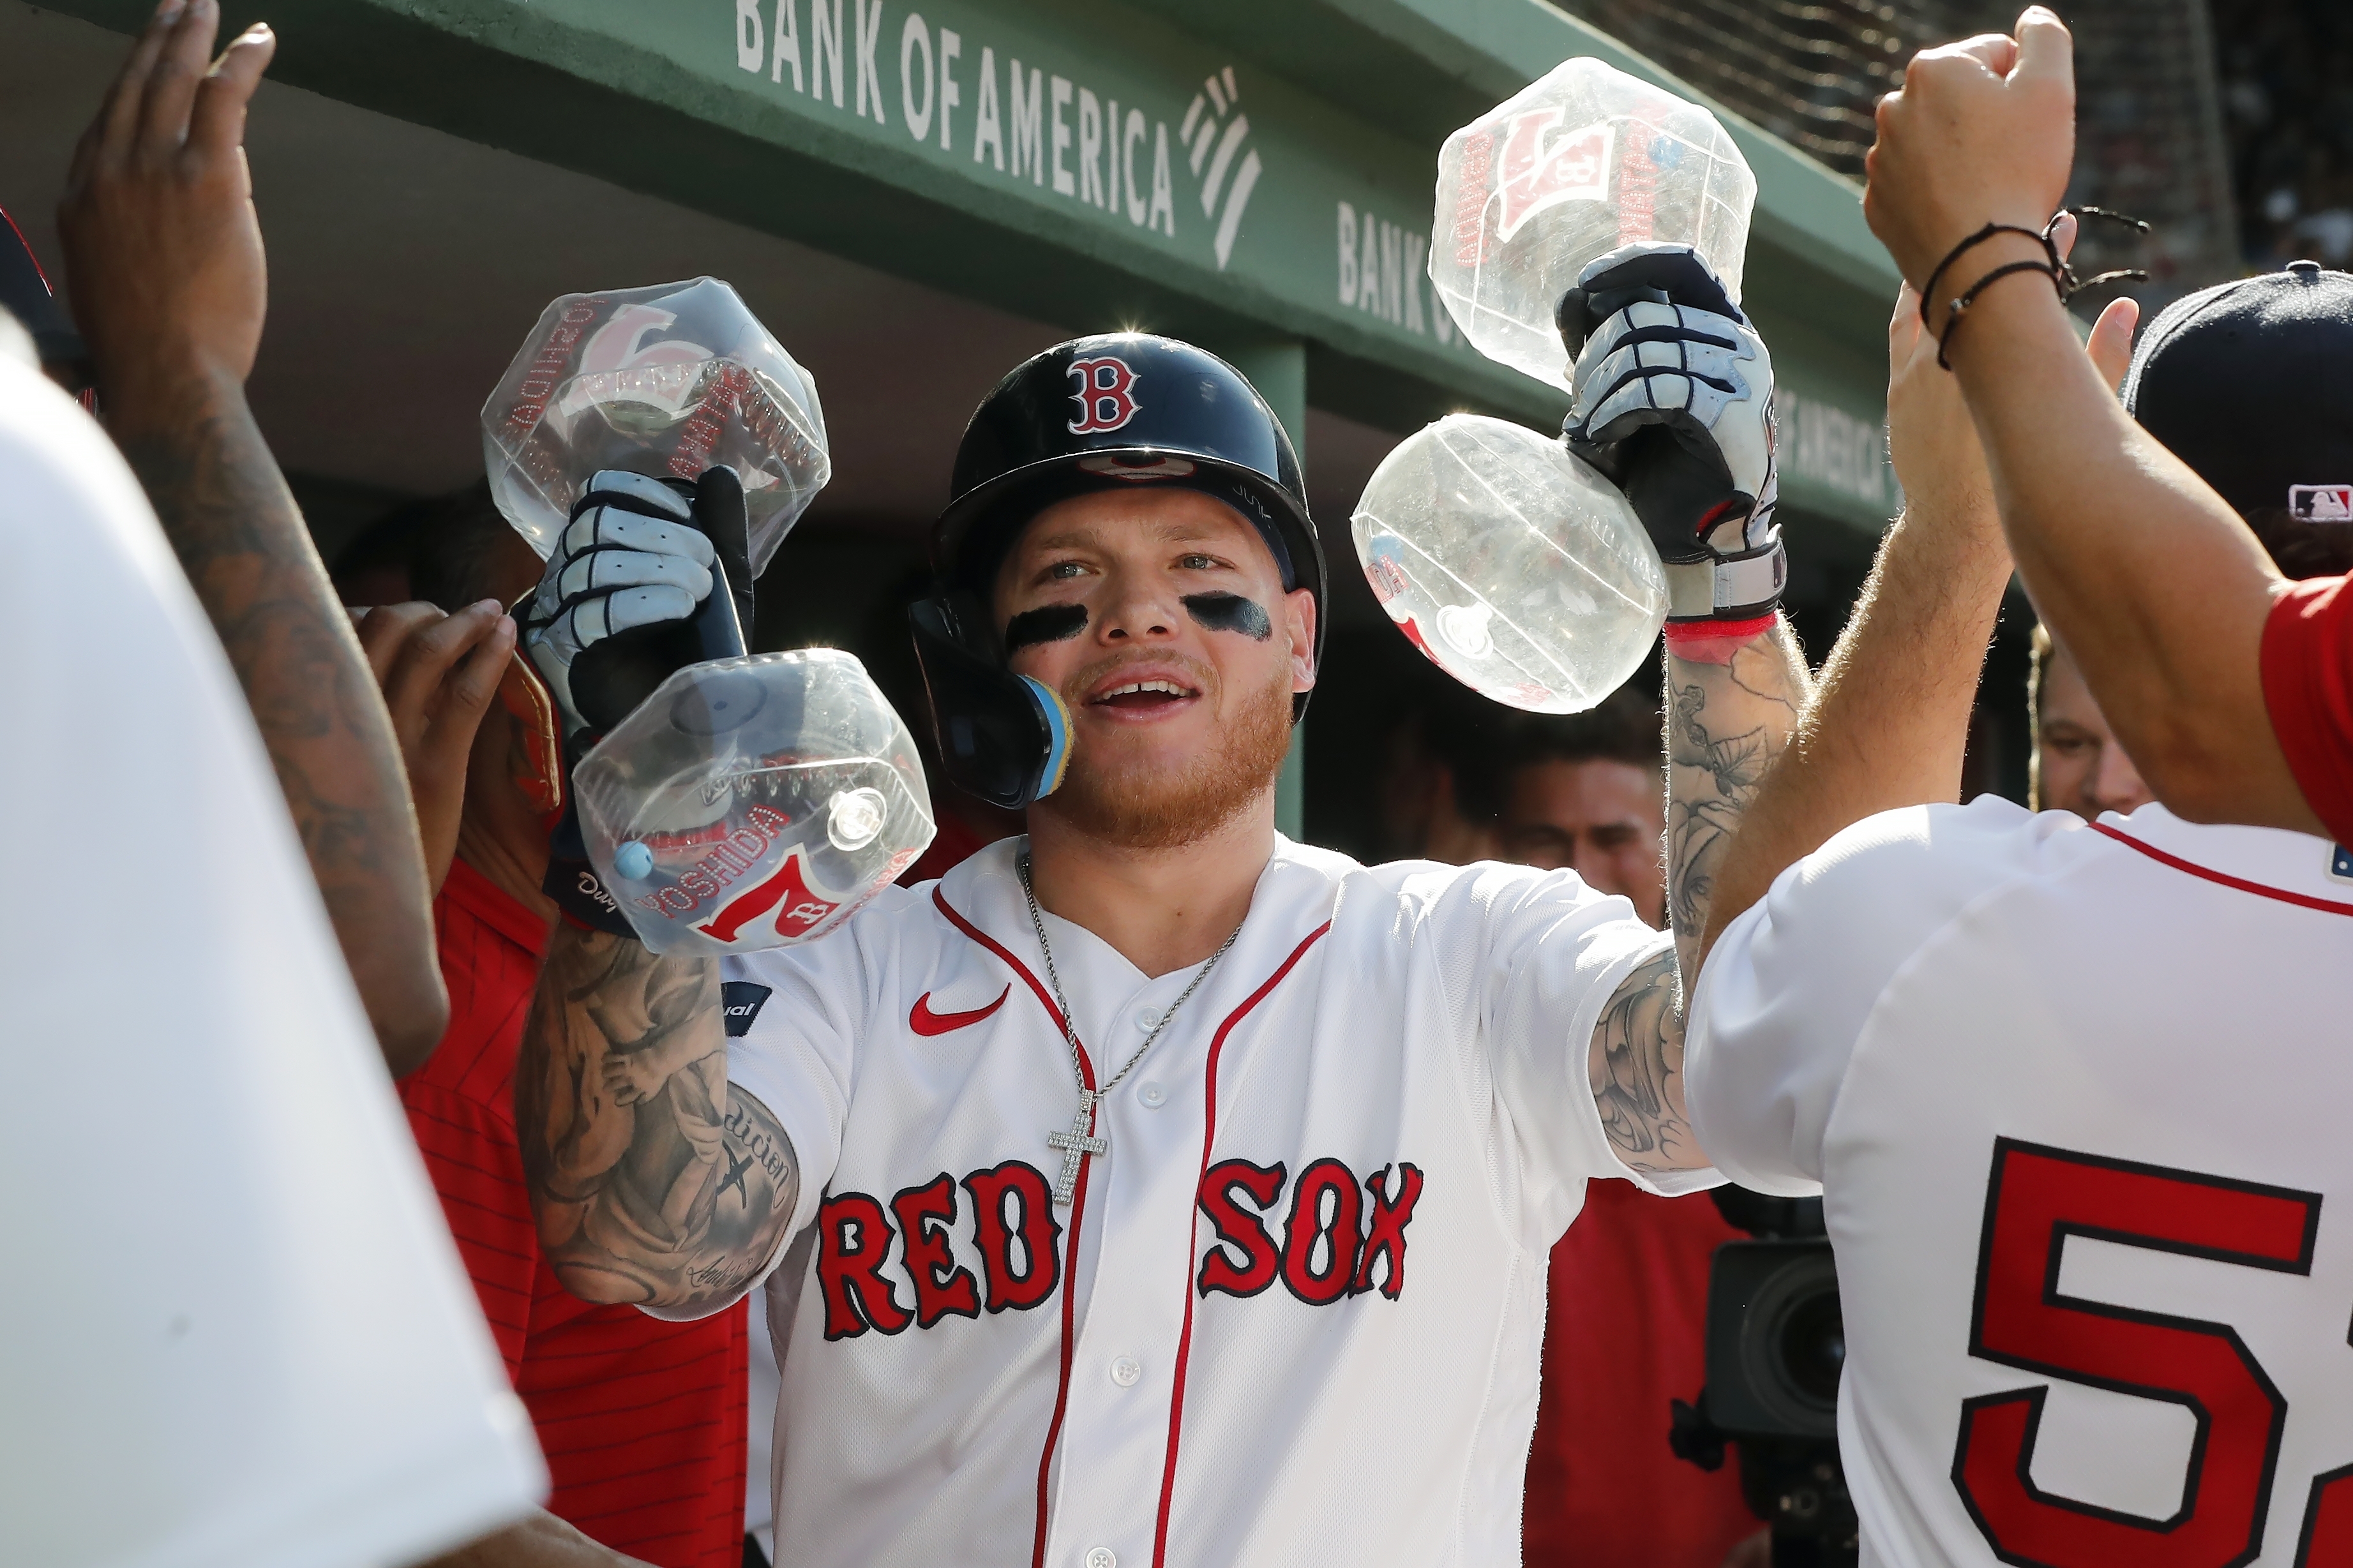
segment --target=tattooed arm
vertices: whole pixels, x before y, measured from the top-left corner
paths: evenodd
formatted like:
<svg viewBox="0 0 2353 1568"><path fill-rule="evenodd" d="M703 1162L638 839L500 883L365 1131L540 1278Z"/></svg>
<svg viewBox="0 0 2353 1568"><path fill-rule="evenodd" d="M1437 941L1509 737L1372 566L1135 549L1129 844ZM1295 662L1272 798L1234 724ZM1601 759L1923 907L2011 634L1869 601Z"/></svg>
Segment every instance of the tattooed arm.
<svg viewBox="0 0 2353 1568"><path fill-rule="evenodd" d="M246 107L274 46L266 27L247 30L206 69L219 14L211 0L159 10L77 150L60 219L73 297L91 348L103 409L228 656L262 735L381 1048L395 1074L415 1069L437 1045L447 1018L417 826L396 738L369 667L242 394L259 343L266 291L260 239L241 142Z"/></svg>
<svg viewBox="0 0 2353 1568"><path fill-rule="evenodd" d="M1588 1073L1604 1129L1621 1162L1645 1175L1700 1168L1710 1163L1691 1134L1683 1085L1684 974L1697 974L1698 942L1706 924L1716 881L1734 835L1774 759L1788 742L1810 687L1795 639L1778 617L1768 630L1744 639L1683 640L1671 644L1667 663L1668 835L1668 905L1675 945L1643 963L1621 984L1602 1014L1590 1044Z"/></svg>
<svg viewBox="0 0 2353 1568"><path fill-rule="evenodd" d="M558 924L522 1041L516 1079L517 1125L525 1173L543 1248L565 1288L585 1300L636 1303L683 1317L716 1310L738 1296L780 1247L800 1193L799 1163L780 1123L757 1099L730 1085L715 960L656 956L636 941Z"/></svg>
<svg viewBox="0 0 2353 1568"><path fill-rule="evenodd" d="M1785 756L1776 764L1725 864L1697 959L1703 963L1727 923L1763 897L1781 872L1850 825L1885 810L1958 799L1969 719L1982 661L2011 571L1987 464L1958 382L1936 364L1937 343L1920 325L1917 295L1903 289L1890 323L1889 447L1906 501L1905 515L1891 528ZM2129 360L2137 306L2120 300L2105 310L2085 346L2092 363L2111 389L2121 381Z"/></svg>

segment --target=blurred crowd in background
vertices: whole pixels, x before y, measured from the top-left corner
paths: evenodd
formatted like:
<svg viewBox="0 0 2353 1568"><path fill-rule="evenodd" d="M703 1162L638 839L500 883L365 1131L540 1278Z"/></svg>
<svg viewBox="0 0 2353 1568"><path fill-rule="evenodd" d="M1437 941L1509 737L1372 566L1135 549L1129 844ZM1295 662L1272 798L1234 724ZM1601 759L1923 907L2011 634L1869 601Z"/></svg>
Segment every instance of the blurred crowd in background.
<svg viewBox="0 0 2353 1568"><path fill-rule="evenodd" d="M2251 268L2275 265L2306 254L2339 268L2353 259L2353 8L2319 0L2221 0L2216 8L2223 107L2243 258Z"/></svg>

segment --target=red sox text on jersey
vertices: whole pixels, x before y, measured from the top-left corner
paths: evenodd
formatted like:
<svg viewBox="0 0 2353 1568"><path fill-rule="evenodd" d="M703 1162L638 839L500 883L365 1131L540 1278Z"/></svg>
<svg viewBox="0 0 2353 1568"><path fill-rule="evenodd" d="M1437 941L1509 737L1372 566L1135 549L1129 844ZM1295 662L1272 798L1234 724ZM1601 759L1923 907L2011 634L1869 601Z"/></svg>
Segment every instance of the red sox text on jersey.
<svg viewBox="0 0 2353 1568"><path fill-rule="evenodd" d="M727 961L731 1081L784 1124L805 1172L795 1237L767 1289L780 1353L776 1537L794 1563L1258 1564L1325 1559L1515 1565L1521 1484L1535 1414L1546 1255L1594 1175L1621 1175L1591 1100L1587 1044L1609 993L1663 940L1568 876L1496 868L1362 867L1324 852L1279 846L1234 946L1126 1079L1096 1105L1092 1131L1109 1149L1086 1160L1069 1207L1052 1203L1053 1148L1082 1081L1091 1090L1157 1027L1193 971L1146 978L1088 931L1045 916L1083 1056L1076 1073L1006 844L976 855L934 889L890 891L824 941Z"/></svg>
<svg viewBox="0 0 2353 1568"><path fill-rule="evenodd" d="M816 1280L823 1294L827 1340L934 1326L946 1317L1033 1309L1051 1298L1058 1284L1060 1233L1043 1172L1015 1159L955 1179L944 1172L884 1201L858 1191L828 1196L818 1209ZM1395 1300L1405 1284L1406 1230L1423 1188L1423 1173L1409 1161L1385 1167L1361 1183L1339 1159L1316 1159L1301 1173L1285 1207L1286 1167L1230 1159L1212 1166L1204 1178L1198 1204L1220 1244L1203 1256L1196 1289L1248 1298L1281 1281L1299 1300L1320 1306L1371 1291ZM983 1261L979 1274L956 1263L948 1230L959 1221L959 1186L968 1197L969 1241ZM913 1290L909 1303L882 1271L894 1246ZM1269 1234L1268 1220L1281 1212L1281 1239Z"/></svg>

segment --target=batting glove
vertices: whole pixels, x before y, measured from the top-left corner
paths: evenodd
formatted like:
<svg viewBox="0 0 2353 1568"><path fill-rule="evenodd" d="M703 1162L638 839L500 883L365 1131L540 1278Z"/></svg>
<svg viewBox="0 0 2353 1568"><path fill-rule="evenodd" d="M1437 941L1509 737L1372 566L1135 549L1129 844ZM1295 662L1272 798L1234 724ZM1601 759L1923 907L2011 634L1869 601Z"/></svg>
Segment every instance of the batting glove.
<svg viewBox="0 0 2353 1568"><path fill-rule="evenodd" d="M1589 263L1558 309L1561 335L1574 358L1572 409L1562 434L1568 447L1620 486L1648 531L1666 567L1671 622L1744 622L1768 616L1778 603L1788 571L1778 525L1772 369L1765 346L1705 261L1689 246L1641 242L1622 247Z"/></svg>
<svg viewBox="0 0 2353 1568"><path fill-rule="evenodd" d="M601 470L593 476L550 556L523 622L523 644L559 708L567 738L591 728L573 700L572 666L583 652L614 635L645 626L687 620L712 589L715 554L712 542L693 526L691 500L659 479L623 470Z"/></svg>

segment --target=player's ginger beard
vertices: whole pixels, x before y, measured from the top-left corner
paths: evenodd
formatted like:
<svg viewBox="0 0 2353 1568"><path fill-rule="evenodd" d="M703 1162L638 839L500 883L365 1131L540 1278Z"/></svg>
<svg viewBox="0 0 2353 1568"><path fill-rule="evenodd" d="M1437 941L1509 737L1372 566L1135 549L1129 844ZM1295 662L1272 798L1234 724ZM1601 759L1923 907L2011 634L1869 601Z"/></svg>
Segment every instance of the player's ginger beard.
<svg viewBox="0 0 2353 1568"><path fill-rule="evenodd" d="M1172 850L1206 839L1248 811L1276 783L1290 747L1293 726L1293 695L1288 670L1279 670L1257 696L1240 702L1231 722L1219 729L1217 743L1199 752L1181 769L1099 766L1079 742L1063 785L1029 809L1052 813L1092 839L1127 850ZM1089 686L1126 657L1091 664L1063 683L1063 700L1076 708ZM1204 669L1205 689L1213 690L1214 673Z"/></svg>

